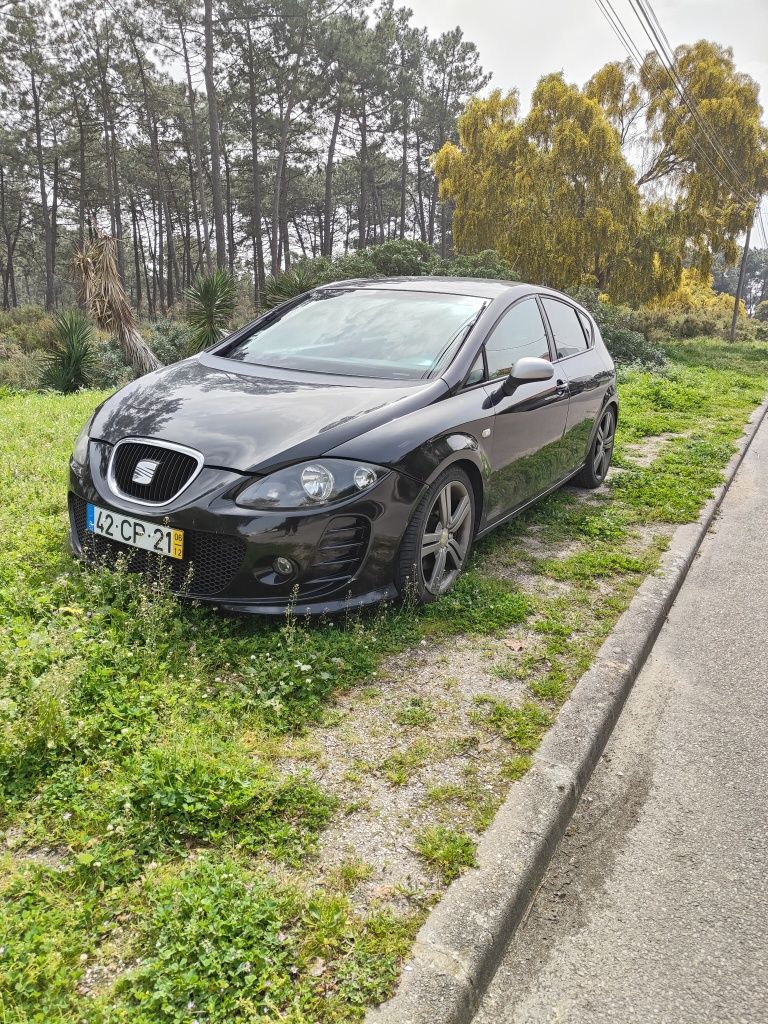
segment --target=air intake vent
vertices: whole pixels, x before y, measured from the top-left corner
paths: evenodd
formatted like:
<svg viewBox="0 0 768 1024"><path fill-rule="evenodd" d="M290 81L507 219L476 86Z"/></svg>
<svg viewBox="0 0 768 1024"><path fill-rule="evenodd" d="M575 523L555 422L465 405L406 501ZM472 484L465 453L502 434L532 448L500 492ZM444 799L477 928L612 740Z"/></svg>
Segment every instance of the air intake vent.
<svg viewBox="0 0 768 1024"><path fill-rule="evenodd" d="M337 516L329 522L318 546L315 560L300 589L300 596L309 597L339 588L350 582L359 570L367 550L370 534L370 522L363 516Z"/></svg>
<svg viewBox="0 0 768 1024"><path fill-rule="evenodd" d="M169 502L188 486L202 467L203 456L191 449L159 442L135 440L118 441L112 453L108 474L109 485L115 493L143 503L161 505Z"/></svg>

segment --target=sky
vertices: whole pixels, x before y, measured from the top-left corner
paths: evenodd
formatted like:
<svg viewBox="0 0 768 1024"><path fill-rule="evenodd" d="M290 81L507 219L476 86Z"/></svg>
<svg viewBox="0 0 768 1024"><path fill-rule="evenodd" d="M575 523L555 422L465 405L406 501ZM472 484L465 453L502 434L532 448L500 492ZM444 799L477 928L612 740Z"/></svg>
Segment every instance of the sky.
<svg viewBox="0 0 768 1024"><path fill-rule="evenodd" d="M625 51L593 0L403 0L414 12L414 24L428 26L431 35L460 25L466 38L477 44L484 68L493 74L491 85L504 89L519 88L524 111L537 79L547 72L562 70L567 80L582 85L603 63L627 57ZM760 85L763 108L768 107L768 0L653 0L653 8L673 47L706 38L732 47L737 67L751 75ZM651 47L627 0L614 0L612 4L642 52Z"/></svg>

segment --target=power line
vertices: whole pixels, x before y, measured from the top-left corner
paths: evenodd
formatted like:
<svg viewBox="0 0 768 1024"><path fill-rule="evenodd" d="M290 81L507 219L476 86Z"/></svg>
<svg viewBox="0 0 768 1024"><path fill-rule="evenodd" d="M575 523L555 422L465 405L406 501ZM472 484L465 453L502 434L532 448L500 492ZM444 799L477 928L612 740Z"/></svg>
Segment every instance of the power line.
<svg viewBox="0 0 768 1024"><path fill-rule="evenodd" d="M610 0L594 0L597 6L627 53L630 61L639 73L644 62L644 58L634 39ZM749 196L748 202L755 202L759 226L764 243L768 248L768 237L760 204L760 198L747 192L742 193L743 184L739 179L739 186L735 188L733 182L728 180L707 151L700 139L693 133L689 139L693 148L722 184L744 201ZM664 70L680 95L680 90L670 70L654 45L654 49ZM685 127L681 114L673 107L669 108L680 127ZM661 81L654 69L650 69L656 84L661 85ZM663 31L653 11L652 13L663 35ZM681 94L681 98L690 111L690 107ZM727 165L727 160L720 154L721 158ZM664 39L668 43L665 34Z"/></svg>
<svg viewBox="0 0 768 1024"><path fill-rule="evenodd" d="M721 147L710 127L705 121L675 65L674 53L666 40L668 49L665 49L658 32L654 27L648 12L653 10L648 0L628 0L656 54L680 97L699 127L715 153L719 157L734 176L734 180L744 197L749 197L750 201L754 201L755 197L748 189L741 178L740 172L729 155Z"/></svg>
<svg viewBox="0 0 768 1024"><path fill-rule="evenodd" d="M732 158L721 146L714 132L701 113L695 100L691 95L676 67L674 53L667 37L649 0L628 0L654 51L675 89L717 157L721 160L734 179L730 183L720 174L720 180L735 192L742 202L754 204L753 218L757 221L765 245L768 245L768 240L760 206L760 197L749 190Z"/></svg>
<svg viewBox="0 0 768 1024"><path fill-rule="evenodd" d="M594 0L597 4L626 50L630 60L639 73L644 62L644 57L612 4L611 0ZM691 142L696 152L720 181L729 188L733 188L732 184L727 181L720 170L695 136L691 136ZM682 117L676 109L669 108L680 127L685 127ZM650 69L655 84L662 86L663 84L655 69Z"/></svg>

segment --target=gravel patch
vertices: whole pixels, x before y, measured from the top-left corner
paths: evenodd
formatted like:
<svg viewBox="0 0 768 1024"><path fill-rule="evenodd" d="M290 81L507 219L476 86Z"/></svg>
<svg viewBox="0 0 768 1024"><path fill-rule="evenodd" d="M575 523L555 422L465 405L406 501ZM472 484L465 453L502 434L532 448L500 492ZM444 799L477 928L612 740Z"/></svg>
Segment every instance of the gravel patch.
<svg viewBox="0 0 768 1024"><path fill-rule="evenodd" d="M638 442L628 443L624 449L624 455L636 466L640 468L647 468L654 462L668 442L682 435L672 432L667 432L659 435L649 436Z"/></svg>
<svg viewBox="0 0 768 1024"><path fill-rule="evenodd" d="M327 874L351 863L365 864L369 876L359 882L352 893L352 902L361 907L377 900L401 911L433 902L442 886L429 866L418 856L415 847L419 833L430 824L451 824L476 838L483 829L477 818L492 812L507 788L502 769L512 753L510 745L483 724L476 698L489 695L516 706L526 697L523 683L494 674L492 670L534 641L529 631L520 627L499 638L459 637L446 644L422 644L408 653L387 660L377 674L375 685L356 687L342 695L333 706L334 725L317 728L289 745L280 766L283 771L306 771L339 800L337 813L322 835L314 873Z"/></svg>

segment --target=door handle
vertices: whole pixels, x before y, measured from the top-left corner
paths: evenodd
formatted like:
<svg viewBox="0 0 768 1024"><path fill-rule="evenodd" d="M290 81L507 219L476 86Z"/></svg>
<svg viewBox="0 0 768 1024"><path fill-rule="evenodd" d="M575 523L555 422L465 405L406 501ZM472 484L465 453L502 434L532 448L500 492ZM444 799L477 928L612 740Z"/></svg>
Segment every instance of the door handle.
<svg viewBox="0 0 768 1024"><path fill-rule="evenodd" d="M569 386L567 382L561 379L556 380L556 395L561 396L567 394L569 390Z"/></svg>

